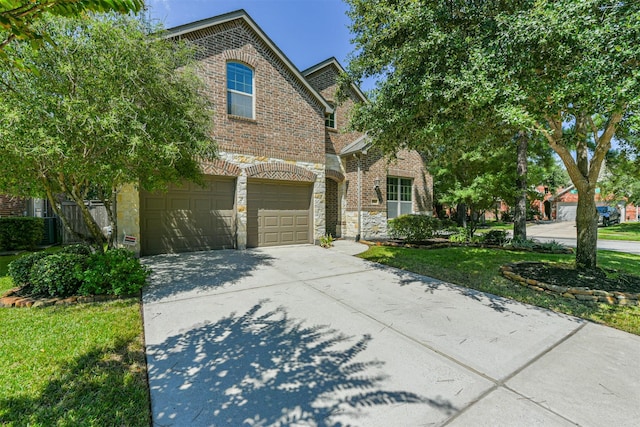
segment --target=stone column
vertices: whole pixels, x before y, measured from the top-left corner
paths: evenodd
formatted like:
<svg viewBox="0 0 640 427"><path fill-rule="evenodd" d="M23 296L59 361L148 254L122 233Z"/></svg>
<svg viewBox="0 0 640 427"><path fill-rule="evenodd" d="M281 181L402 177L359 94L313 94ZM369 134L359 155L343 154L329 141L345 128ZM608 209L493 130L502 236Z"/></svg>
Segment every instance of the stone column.
<svg viewBox="0 0 640 427"><path fill-rule="evenodd" d="M247 246L247 176L238 176L236 180L236 240L236 245L237 249L244 250Z"/></svg>
<svg viewBox="0 0 640 427"><path fill-rule="evenodd" d="M116 247L123 247L124 236L134 236L136 239L136 245L128 245L124 247L133 249L138 257L140 254L140 241L141 237L140 228L140 205L139 192L135 185L131 184L125 184L118 192L116 198L116 211L118 235L116 237Z"/></svg>

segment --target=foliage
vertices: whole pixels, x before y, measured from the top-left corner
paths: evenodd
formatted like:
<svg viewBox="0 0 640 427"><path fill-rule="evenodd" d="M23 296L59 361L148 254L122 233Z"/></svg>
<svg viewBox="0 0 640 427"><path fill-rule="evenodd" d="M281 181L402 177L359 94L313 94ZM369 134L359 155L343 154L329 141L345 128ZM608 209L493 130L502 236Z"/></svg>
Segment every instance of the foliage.
<svg viewBox="0 0 640 427"><path fill-rule="evenodd" d="M0 170L0 192L24 196L47 197L65 226L70 230L69 221L60 209L58 194L63 194L78 205L96 250L102 251L105 237L83 202L92 193L105 204L112 227L116 229L113 202L114 195L124 184L137 183L146 190L163 189L169 183L186 179L197 181L201 178L200 160L213 158L216 147L211 139L212 111L196 66L194 48L181 41L169 40L149 33L155 30L141 20L128 16L109 15L95 17L42 19L37 26L47 32L55 44L35 49L27 44L13 43L5 48L8 53L24 62L28 70L14 69L0 62L0 75L6 84L0 87Z"/></svg>
<svg viewBox="0 0 640 427"><path fill-rule="evenodd" d="M601 183L601 193L609 195L613 195L616 199L625 201L625 203L630 203L636 206L640 205L640 157L625 153L621 151L616 150L610 152L607 156L607 173Z"/></svg>
<svg viewBox="0 0 640 427"><path fill-rule="evenodd" d="M65 246L61 249L60 253L65 253L81 255L88 257L93 253L90 246L83 244L73 244Z"/></svg>
<svg viewBox="0 0 640 427"><path fill-rule="evenodd" d="M390 235L394 238L401 238L408 242L418 242L426 240L433 237L434 233L441 228L441 223L439 219L431 216L425 215L410 214L406 215L402 215L393 219L388 222L388 230Z"/></svg>
<svg viewBox="0 0 640 427"><path fill-rule="evenodd" d="M35 262L30 272L31 294L39 296L60 297L67 297L76 294L82 283L77 274L84 269L87 261L87 256L68 253L57 253L42 258Z"/></svg>
<svg viewBox="0 0 640 427"><path fill-rule="evenodd" d="M40 19L45 12L55 15L66 16L79 15L87 11L101 12L116 11L121 13L138 12L144 8L144 0L12 0L3 0L0 4L0 29L5 32L4 40L0 42L0 59L7 59L6 55L2 49L13 40L29 41L35 46L40 46L45 42L51 42L48 34L34 27L34 22Z"/></svg>
<svg viewBox="0 0 640 427"><path fill-rule="evenodd" d="M482 236L482 242L486 244L504 246L509 240L506 231L502 230L490 230Z"/></svg>
<svg viewBox="0 0 640 427"><path fill-rule="evenodd" d="M640 128L637 112L640 105L640 80L638 76L640 3L602 0L563 0L548 2L494 0L485 2L391 1L348 0L356 48L348 69L355 80L373 76L379 78L370 103L358 105L353 114L353 127L367 132L374 143L389 151L406 148L437 150L464 141L483 141L488 133L523 131L542 137L562 161L580 196L577 225L579 238L576 259L582 268L593 268L596 264L596 226L593 200L602 162L614 135Z"/></svg>
<svg viewBox="0 0 640 427"><path fill-rule="evenodd" d="M333 246L334 239L332 235L331 234L327 234L325 235L320 237L320 246L324 248L329 248Z"/></svg>
<svg viewBox="0 0 640 427"><path fill-rule="evenodd" d="M33 249L42 240L44 233L44 221L42 218L26 217L7 217L5 218L0 218L0 249L10 250L19 249Z"/></svg>
<svg viewBox="0 0 640 427"><path fill-rule="evenodd" d="M470 241L470 237L467 229L463 227L458 227L454 233L450 235L449 236L449 241L453 243L466 243Z"/></svg>
<svg viewBox="0 0 640 427"><path fill-rule="evenodd" d="M8 267L8 273L12 278L15 285L16 286L22 287L25 293L32 293L31 280L31 270L34 264L46 257L51 255L51 253L45 252L35 252L20 257L11 261Z"/></svg>
<svg viewBox="0 0 640 427"><path fill-rule="evenodd" d="M142 265L132 252L126 249L112 249L102 253L96 253L91 256L88 261L85 270L78 276L82 279L82 284L79 288L79 294L84 295L100 294L119 295L134 295L138 293L145 284L150 272L149 268Z"/></svg>

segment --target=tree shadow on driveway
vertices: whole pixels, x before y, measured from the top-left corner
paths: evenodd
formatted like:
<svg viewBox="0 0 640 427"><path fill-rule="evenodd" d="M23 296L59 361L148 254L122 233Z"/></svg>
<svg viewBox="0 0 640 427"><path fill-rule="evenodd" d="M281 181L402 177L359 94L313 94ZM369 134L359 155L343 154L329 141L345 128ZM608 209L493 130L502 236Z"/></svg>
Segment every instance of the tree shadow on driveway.
<svg viewBox="0 0 640 427"><path fill-rule="evenodd" d="M143 297L144 303L153 303L180 293L194 291L201 293L220 289L231 286L241 279L254 274L258 268L272 265L273 258L266 254L249 250L244 251L232 250L214 250L210 251L158 255L142 258L141 262L151 268L152 272L148 285L143 291Z"/></svg>
<svg viewBox="0 0 640 427"><path fill-rule="evenodd" d="M264 300L241 315L232 314L214 323L207 323L182 334L170 337L161 344L148 346L149 375L155 424L237 426L241 425L260 426L289 425L347 426L343 420L355 420L364 409L381 405L402 404L427 404L448 415L457 409L447 400L426 398L411 392L382 390L386 376L380 373L384 363L377 361L363 361L363 354L372 338L366 335L356 340L326 326L306 326L300 321L290 319L283 308L263 310Z"/></svg>

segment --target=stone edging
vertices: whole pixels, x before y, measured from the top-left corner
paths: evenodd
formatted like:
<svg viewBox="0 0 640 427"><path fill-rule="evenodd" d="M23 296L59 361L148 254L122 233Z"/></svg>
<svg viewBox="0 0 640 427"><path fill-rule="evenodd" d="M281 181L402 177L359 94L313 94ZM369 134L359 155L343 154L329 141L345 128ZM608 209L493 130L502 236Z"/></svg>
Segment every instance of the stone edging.
<svg viewBox="0 0 640 427"><path fill-rule="evenodd" d="M39 298L25 297L17 295L17 291L21 288L14 288L0 295L0 307L8 308L13 307L26 308L38 308L56 305L69 305L81 303L87 303L109 301L124 298L119 296L109 295L81 296L73 296L65 298Z"/></svg>
<svg viewBox="0 0 640 427"><path fill-rule="evenodd" d="M547 292L556 294L566 298L584 301L604 303L611 305L630 306L640 306L640 294L617 292L611 292L583 287L576 287L562 286L549 284L532 279L526 279L514 272L510 264L499 267L503 276L521 285L539 292Z"/></svg>

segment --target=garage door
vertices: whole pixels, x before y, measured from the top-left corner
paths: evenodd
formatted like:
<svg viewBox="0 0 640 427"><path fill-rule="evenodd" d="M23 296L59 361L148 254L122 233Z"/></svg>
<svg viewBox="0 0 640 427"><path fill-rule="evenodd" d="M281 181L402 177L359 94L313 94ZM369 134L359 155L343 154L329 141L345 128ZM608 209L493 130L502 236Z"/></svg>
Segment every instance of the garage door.
<svg viewBox="0 0 640 427"><path fill-rule="evenodd" d="M558 203L557 208L557 221L576 221L577 203L561 202L563 203Z"/></svg>
<svg viewBox="0 0 640 427"><path fill-rule="evenodd" d="M140 192L141 254L146 255L163 253L186 252L212 249L233 248L235 240L234 212L235 182L233 178L219 177L206 177L205 188L191 182L180 186L171 186L167 192Z"/></svg>
<svg viewBox="0 0 640 427"><path fill-rule="evenodd" d="M308 183L292 183L284 181L267 181L249 180L248 187L247 207L248 211L247 222L247 247L255 247L311 243L311 228L310 224L312 185Z"/></svg>

